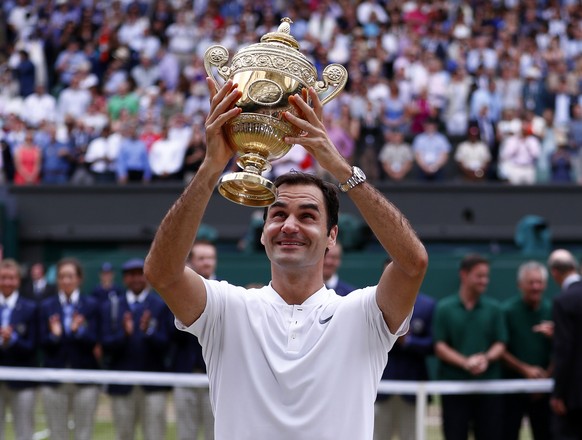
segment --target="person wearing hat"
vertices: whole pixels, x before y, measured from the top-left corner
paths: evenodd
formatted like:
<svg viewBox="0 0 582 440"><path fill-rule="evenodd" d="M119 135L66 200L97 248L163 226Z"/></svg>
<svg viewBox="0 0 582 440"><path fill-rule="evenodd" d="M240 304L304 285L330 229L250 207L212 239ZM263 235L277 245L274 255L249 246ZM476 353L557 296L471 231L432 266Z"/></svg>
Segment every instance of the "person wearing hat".
<svg viewBox="0 0 582 440"><path fill-rule="evenodd" d="M122 265L123 283L126 290L118 297L114 295L106 299L101 308L101 340L104 358L107 359L107 368L120 371L164 371L165 353L169 343L168 330L171 318L167 307L157 294L150 289L144 276L142 259L135 258L127 261ZM135 439L136 425L140 422L144 440L157 440L165 438L166 425L165 408L168 389L166 387L134 385L108 385L106 390L111 399L113 419L117 440Z"/></svg>
<svg viewBox="0 0 582 440"><path fill-rule="evenodd" d="M92 289L91 295L101 303L102 303L112 295L120 296L123 292L123 288L115 283L115 274L113 266L110 262L104 262L101 266L99 273L99 283Z"/></svg>

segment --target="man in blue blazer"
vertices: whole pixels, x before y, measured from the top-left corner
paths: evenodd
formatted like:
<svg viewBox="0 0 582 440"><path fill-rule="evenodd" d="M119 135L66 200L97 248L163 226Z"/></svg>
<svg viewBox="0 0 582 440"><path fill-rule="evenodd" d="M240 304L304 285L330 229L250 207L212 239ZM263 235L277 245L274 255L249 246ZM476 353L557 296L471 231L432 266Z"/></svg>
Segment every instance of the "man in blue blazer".
<svg viewBox="0 0 582 440"><path fill-rule="evenodd" d="M0 367L36 367L36 303L32 300L24 298L19 294L21 272L19 264L11 259L0 260ZM34 432L35 382L0 381L0 435L2 439L5 428L5 413L7 406L11 408L13 420L13 428L17 439L32 439Z"/></svg>
<svg viewBox="0 0 582 440"><path fill-rule="evenodd" d="M387 365L382 376L382 380L398 380L425 381L429 379L427 364L427 357L433 353L433 338L432 321L436 303L434 299L423 293L418 293L411 319L409 332L398 340L389 354ZM415 421L416 403L414 395L393 395L379 394L375 406L375 424L374 439L383 440L394 438L397 433L399 439L416 439L416 426Z"/></svg>
<svg viewBox="0 0 582 440"><path fill-rule="evenodd" d="M168 308L158 295L150 289L143 274L143 259L131 259L122 265L123 282L127 290L119 297L112 295L101 306L101 340L106 366L111 370L156 372L167 370L166 361L169 342L168 332L171 320ZM155 386L109 385L106 390L111 397L113 417L117 440L134 440L137 423L141 422L143 436L145 440L157 440L165 438L166 424L165 410L168 388Z"/></svg>
<svg viewBox="0 0 582 440"><path fill-rule="evenodd" d="M97 301L87 295L82 295L80 289L83 278L83 269L79 261L73 258L63 258L57 264L57 282L58 294L45 299L40 305L39 322L40 345L42 353L42 366L50 368L97 369L98 364L94 354L94 348L97 342L98 314ZM76 440L91 440L93 436L94 419L97 407L100 386L96 384L49 383L42 386L42 393L48 425L53 439L69 439L69 412L74 418L74 431L73 435Z"/></svg>
<svg viewBox="0 0 582 440"><path fill-rule="evenodd" d="M325 256L324 261L323 273L325 286L329 289L333 289L339 296L345 296L357 288L356 287L340 279L337 272L341 265L343 253L343 248L340 242L336 242L336 245L328 249Z"/></svg>

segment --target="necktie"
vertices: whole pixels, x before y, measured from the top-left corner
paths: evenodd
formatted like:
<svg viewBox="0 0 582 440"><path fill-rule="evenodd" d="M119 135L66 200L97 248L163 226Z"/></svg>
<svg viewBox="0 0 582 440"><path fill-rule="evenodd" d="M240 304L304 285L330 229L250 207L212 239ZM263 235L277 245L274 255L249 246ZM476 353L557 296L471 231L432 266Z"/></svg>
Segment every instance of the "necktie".
<svg viewBox="0 0 582 440"><path fill-rule="evenodd" d="M10 311L7 305L5 304L1 304L0 307L0 326L3 328L8 326L9 325L10 315Z"/></svg>
<svg viewBox="0 0 582 440"><path fill-rule="evenodd" d="M73 305L70 301L70 298L67 298L67 302L64 306L63 308L64 316L64 320L63 324L64 326L65 332L68 336L71 332L71 328L73 313Z"/></svg>

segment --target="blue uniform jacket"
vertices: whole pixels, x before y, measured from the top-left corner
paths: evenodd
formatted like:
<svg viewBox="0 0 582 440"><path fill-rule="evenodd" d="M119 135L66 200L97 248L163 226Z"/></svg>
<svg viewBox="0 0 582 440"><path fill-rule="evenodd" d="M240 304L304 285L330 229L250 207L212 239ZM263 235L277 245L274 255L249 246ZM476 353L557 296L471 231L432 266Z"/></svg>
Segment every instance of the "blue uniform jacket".
<svg viewBox="0 0 582 440"><path fill-rule="evenodd" d="M0 366L9 367L37 367L37 309L35 301L25 298L20 295L11 314L10 321L13 331L12 339L7 346L0 346ZM15 389L35 386L36 382L12 381L8 381L7 386Z"/></svg>
<svg viewBox="0 0 582 440"><path fill-rule="evenodd" d="M168 333L170 320L168 307L155 292L150 291L142 304L142 310L132 310L125 295L117 297L112 296L100 306L101 324L101 340L105 359L106 367L112 370L153 372L166 371L169 339ZM108 385L107 390L108 394L119 395L127 394L132 390L132 385ZM135 329L131 335L127 335L124 329L123 318L126 313L131 313ZM152 313L148 328L143 331L139 328L141 318L146 309ZM144 390L160 390L160 387L144 386Z"/></svg>
<svg viewBox="0 0 582 440"><path fill-rule="evenodd" d="M64 328L65 314L58 295L45 299L40 305L40 323L39 327L43 366L49 368L98 369L98 364L93 352L95 346L98 341L98 304L96 300L88 296L80 295L78 302L73 306L76 313L83 315L86 320L76 333L67 333ZM50 333L49 318L55 314L59 316L63 325L63 332L59 337Z"/></svg>
<svg viewBox="0 0 582 440"><path fill-rule="evenodd" d="M406 336L403 343L396 342L389 354L388 362L382 376L382 380L416 380L421 381L428 380L428 373L426 360L429 355L433 354L434 348L433 344L432 323L436 302L433 298L419 292L411 319L409 331ZM414 396L404 396L409 400L414 400Z"/></svg>

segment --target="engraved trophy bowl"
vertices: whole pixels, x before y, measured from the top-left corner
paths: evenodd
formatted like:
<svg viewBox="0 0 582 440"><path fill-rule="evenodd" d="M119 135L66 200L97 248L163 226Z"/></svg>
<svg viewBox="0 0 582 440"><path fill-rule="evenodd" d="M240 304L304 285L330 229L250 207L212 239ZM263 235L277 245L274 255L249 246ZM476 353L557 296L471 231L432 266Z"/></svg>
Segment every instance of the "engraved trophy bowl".
<svg viewBox="0 0 582 440"><path fill-rule="evenodd" d="M224 81L231 80L237 84L242 95L235 105L243 110L240 114L225 125L226 138L236 148L238 165L243 171L228 173L222 176L218 184L219 193L230 201L252 207L270 206L275 200L276 190L275 185L261 174L271 169L270 161L284 156L292 147L283 140L288 136L295 137L301 134L299 130L282 118L283 112L287 111L298 116L296 109L288 103L289 96L302 93L303 88L313 87L324 104L336 97L344 88L348 77L347 71L341 64L330 64L322 71L322 80L318 80L316 67L299 51L299 44L290 33L291 19L284 17L277 31L265 34L258 43L242 48L234 55L230 66L226 66L229 59L229 51L221 45L213 45L206 50L204 57L205 70L216 82L219 76Z"/></svg>

